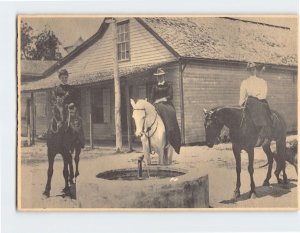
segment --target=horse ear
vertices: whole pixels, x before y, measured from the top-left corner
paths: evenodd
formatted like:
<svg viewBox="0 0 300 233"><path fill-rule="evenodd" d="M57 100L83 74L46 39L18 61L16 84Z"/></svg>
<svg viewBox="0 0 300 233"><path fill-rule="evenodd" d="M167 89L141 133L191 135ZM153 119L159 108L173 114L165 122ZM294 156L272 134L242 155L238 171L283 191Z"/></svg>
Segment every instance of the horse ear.
<svg viewBox="0 0 300 233"><path fill-rule="evenodd" d="M146 101L148 102L148 99L146 97L145 100Z"/></svg>
<svg viewBox="0 0 300 233"><path fill-rule="evenodd" d="M135 103L136 102L132 99L130 99L131 104L134 109Z"/></svg>
<svg viewBox="0 0 300 233"><path fill-rule="evenodd" d="M204 108L203 111L206 116L208 114L208 110Z"/></svg>

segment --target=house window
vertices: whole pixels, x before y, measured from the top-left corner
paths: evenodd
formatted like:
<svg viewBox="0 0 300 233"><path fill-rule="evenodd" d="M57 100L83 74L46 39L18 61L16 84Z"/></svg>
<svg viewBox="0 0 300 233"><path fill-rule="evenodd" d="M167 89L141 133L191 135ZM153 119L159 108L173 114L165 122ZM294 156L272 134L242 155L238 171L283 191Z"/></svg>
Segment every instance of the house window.
<svg viewBox="0 0 300 233"><path fill-rule="evenodd" d="M118 23L117 28L117 41L118 55L118 59L119 61L128 60L130 59L130 55L129 36L129 21L126 21Z"/></svg>
<svg viewBox="0 0 300 233"><path fill-rule="evenodd" d="M99 124L104 123L110 123L111 121L110 96L110 89L95 88L97 89L92 89L92 113L93 123Z"/></svg>

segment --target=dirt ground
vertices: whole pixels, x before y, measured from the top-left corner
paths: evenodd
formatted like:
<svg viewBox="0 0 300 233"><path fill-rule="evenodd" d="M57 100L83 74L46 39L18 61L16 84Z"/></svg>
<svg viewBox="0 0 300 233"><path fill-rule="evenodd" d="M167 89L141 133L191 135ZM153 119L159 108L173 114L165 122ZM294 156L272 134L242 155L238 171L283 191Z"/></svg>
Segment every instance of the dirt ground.
<svg viewBox="0 0 300 233"><path fill-rule="evenodd" d="M80 155L80 163L79 165L80 175L77 181L77 200L61 196L61 191L64 186L64 181L62 171L63 167L63 163L60 155L57 155L54 166L54 172L52 180L52 188L50 198L44 198L42 194L44 190L47 177L47 164L46 146L43 141L34 146L22 148L21 171L21 188L20 190L21 208L25 209L30 208L85 208L94 206L98 207L100 203L104 203L100 207L105 208L116 207L117 203L110 203L108 197L115 194L110 193L108 188L100 187L99 180L96 175L101 172L112 169L137 167L137 157L141 155L141 148L135 148L135 151L131 153L123 153L115 154L113 148L107 147L98 147L94 149L85 148ZM231 148L231 144L220 144L213 148L209 148L205 146L188 146L182 147L181 155L173 154L173 166L185 169L197 169L200 174L208 174L209 180L209 202L211 207L216 208L297 208L298 204L298 190L297 186L298 180L296 172L292 166L288 164L286 170L289 181L288 185L278 185L275 176L272 174L269 187L263 187L262 184L267 172L267 168L260 168L258 167L266 163L266 157L261 148L255 149L254 173L254 177L256 185L257 198L253 199L248 199L250 187L250 180L247 168L248 164L248 158L246 153L242 152L241 193L241 197L236 201L232 200L233 192L235 188L236 179L235 162ZM130 183L126 182L124 186L117 190L139 188L136 186L130 187ZM289 136L288 141L295 140L296 136ZM99 199L100 193L102 200Z"/></svg>

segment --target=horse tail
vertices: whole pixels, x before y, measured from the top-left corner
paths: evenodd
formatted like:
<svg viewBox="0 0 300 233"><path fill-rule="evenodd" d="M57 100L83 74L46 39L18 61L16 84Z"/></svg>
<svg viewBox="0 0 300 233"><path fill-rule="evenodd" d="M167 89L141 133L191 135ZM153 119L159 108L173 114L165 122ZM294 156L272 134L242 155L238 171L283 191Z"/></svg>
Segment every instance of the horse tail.
<svg viewBox="0 0 300 233"><path fill-rule="evenodd" d="M287 127L285 120L284 119L277 111L273 110L271 112L273 117L272 118L272 123L273 127L277 129L280 133L281 131L285 136Z"/></svg>

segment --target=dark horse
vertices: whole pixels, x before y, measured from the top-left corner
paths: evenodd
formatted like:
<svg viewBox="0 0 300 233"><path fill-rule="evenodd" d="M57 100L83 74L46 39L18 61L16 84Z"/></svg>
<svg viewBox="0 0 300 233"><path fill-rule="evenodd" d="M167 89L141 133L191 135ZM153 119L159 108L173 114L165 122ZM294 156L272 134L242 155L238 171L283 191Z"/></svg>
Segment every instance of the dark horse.
<svg viewBox="0 0 300 233"><path fill-rule="evenodd" d="M53 110L53 117L47 133L47 142L48 170L48 174L47 183L43 194L47 197L51 196L50 195L51 185L51 181L53 173L53 168L55 156L58 154L61 154L64 162L63 174L65 181L65 186L63 190L66 196L71 195L70 190L69 181L71 185L74 183L73 179L79 175L78 166L79 160L79 156L81 152L81 146L76 135L75 131L73 130L81 126L81 121L79 125L77 120L81 120L74 111L73 112L65 108L66 109L62 109L67 112L67 119L64 119L61 109L61 106L55 104ZM72 154L75 149L75 158L74 158L76 166L75 177L74 175L72 159Z"/></svg>
<svg viewBox="0 0 300 233"><path fill-rule="evenodd" d="M211 148L220 134L220 132L224 125L228 127L231 141L232 143L232 147L236 162L236 169L237 177L236 188L234 192L234 198L240 197L240 188L241 184L240 180L241 166L241 150L245 150L248 154L249 163L248 166L248 171L250 175L251 184L250 197L256 197L255 186L253 176L254 170L253 166L254 160L254 148L258 138L258 133L259 131L254 125L247 110L240 107L217 107L208 111L204 109L205 117L205 121L204 123L206 135L206 145ZM286 125L282 117L276 111L272 111L272 140L276 140L276 147L278 155L277 167L276 168L275 173L278 183L283 183L279 177L279 173L283 170L283 180L285 184L287 181L287 177L285 171L285 159L286 137ZM263 146L263 150L267 156L268 162L268 169L266 177L263 184L265 186L269 185L269 181L271 177L273 160L273 154L270 148L270 144L268 144Z"/></svg>

